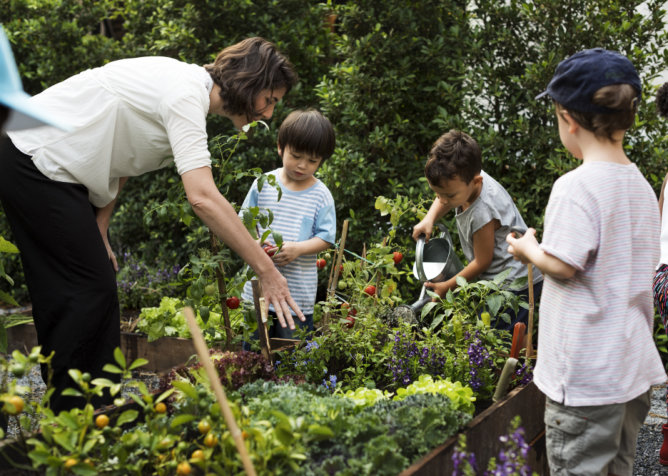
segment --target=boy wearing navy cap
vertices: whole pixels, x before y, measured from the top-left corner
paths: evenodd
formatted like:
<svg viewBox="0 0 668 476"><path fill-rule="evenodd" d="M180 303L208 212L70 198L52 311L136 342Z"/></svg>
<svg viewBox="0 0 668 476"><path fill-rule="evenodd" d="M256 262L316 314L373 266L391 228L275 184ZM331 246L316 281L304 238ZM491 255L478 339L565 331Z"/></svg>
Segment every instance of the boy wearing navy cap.
<svg viewBox="0 0 668 476"><path fill-rule="evenodd" d="M632 126L641 95L641 82L635 69L627 58L616 52L598 48L581 51L561 62L547 88L539 97L548 96L554 101L561 142L571 154L582 161L581 165L558 179L554 184L546 210L542 243L537 243L534 228L518 239L508 234L509 251L520 261L533 263L544 275L538 343L538 357L533 380L546 396L545 420L548 461L552 475L631 475L638 432L649 410L651 385L666 382L666 374L652 337L654 313L652 291L652 278L659 259L659 213L655 193L637 168L626 155L623 145L624 133Z"/></svg>

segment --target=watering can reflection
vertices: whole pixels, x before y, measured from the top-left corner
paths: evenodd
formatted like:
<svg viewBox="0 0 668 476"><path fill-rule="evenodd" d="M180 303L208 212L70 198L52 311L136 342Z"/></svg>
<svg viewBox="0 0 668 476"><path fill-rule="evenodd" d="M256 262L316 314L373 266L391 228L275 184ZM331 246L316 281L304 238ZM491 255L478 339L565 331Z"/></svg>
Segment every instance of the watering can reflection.
<svg viewBox="0 0 668 476"><path fill-rule="evenodd" d="M463 269L463 265L455 252L451 237L445 225L438 224L441 235L425 243L425 236L421 234L417 241L415 257L416 259L413 266L413 275L421 282L440 282L448 280L457 274ZM426 303L430 302L432 298L425 293L427 288L423 286L418 300L410 305L397 306L397 311L405 319L417 323L419 313Z"/></svg>

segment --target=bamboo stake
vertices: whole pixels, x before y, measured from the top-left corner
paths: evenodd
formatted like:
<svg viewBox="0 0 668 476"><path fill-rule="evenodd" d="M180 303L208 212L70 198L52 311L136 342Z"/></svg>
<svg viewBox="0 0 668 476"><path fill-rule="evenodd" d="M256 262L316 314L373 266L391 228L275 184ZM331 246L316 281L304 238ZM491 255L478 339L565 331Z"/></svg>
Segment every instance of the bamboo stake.
<svg viewBox="0 0 668 476"><path fill-rule="evenodd" d="M330 285L328 292L328 297L330 298L334 297L335 292L337 285L344 252L348 229L349 220L347 218L343 223L342 232L339 244L339 248L335 265L333 281Z"/></svg>
<svg viewBox="0 0 668 476"><path fill-rule="evenodd" d="M327 299L329 300L334 298L340 273L347 235L349 221L347 218L343 223L341 236L338 249L335 250L335 262L331 271L330 279L328 284L327 295ZM323 315L321 327L325 328L329 325L330 313L328 312Z"/></svg>
<svg viewBox="0 0 668 476"><path fill-rule="evenodd" d="M527 343L527 350L526 355L527 359L533 358L533 339L534 317L534 300L533 277L533 265L530 263L528 263L528 279L529 285L528 289L529 303L528 328Z"/></svg>
<svg viewBox="0 0 668 476"><path fill-rule="evenodd" d="M241 432L236 422L226 397L225 391L222 386L218 375L211 361L210 355L200 329L195 320L195 316L193 310L189 307L185 307L184 312L188 326L192 335L194 345L199 357L200 361L206 372L215 395L222 411L227 425L235 441L236 446L240 454L246 474L250 476L256 476L256 472L248 454Z"/></svg>

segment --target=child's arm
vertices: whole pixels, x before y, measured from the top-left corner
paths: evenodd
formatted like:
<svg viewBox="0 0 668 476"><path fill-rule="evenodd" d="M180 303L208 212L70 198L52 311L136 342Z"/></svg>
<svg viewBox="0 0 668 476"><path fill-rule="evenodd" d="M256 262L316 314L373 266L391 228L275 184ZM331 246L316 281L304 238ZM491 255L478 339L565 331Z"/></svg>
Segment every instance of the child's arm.
<svg viewBox="0 0 668 476"><path fill-rule="evenodd" d="M284 242L280 252L274 255L273 258L274 263L278 266L282 266L286 265L302 255L314 255L331 247L333 245L318 237L314 237L307 240L298 242Z"/></svg>
<svg viewBox="0 0 668 476"><path fill-rule="evenodd" d="M537 267L544 275L548 275L557 279L568 279L572 277L577 270L572 266L553 256L544 252L539 246L535 236L536 230L530 227L525 234L520 238L515 238L512 233L507 236L506 240L509 245L508 252L524 263L531 263Z"/></svg>
<svg viewBox="0 0 668 476"><path fill-rule="evenodd" d="M456 288L456 277L460 276L469 281L473 280L482 273L487 270L492 263L495 245L495 231L498 227L498 220L492 220L473 234L473 243L474 259L469 262L457 275L444 282L438 283L425 282L425 287L430 288L441 297L445 296L448 290Z"/></svg>
<svg viewBox="0 0 668 476"><path fill-rule="evenodd" d="M421 234L426 235L425 242L428 242L433 230L434 224L448 212L451 210L451 207L444 205L437 197L432 204L426 216L416 225L414 227L412 236L414 240L417 240Z"/></svg>

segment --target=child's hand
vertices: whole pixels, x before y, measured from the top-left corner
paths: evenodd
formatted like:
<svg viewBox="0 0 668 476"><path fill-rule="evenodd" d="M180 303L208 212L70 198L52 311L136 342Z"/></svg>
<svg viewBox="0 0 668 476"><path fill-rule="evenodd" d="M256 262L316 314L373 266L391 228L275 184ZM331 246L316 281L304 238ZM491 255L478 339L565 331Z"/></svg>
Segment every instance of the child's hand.
<svg viewBox="0 0 668 476"><path fill-rule="evenodd" d="M431 220L426 217L415 226L414 226L412 235L413 239L417 241L420 235L423 234L425 235L425 242L428 242L433 230L434 224Z"/></svg>
<svg viewBox="0 0 668 476"><path fill-rule="evenodd" d="M522 237L516 238L514 233L509 233L506 238L506 242L509 244L508 248L508 252L513 255L514 259L519 260L526 264L530 261L528 257L532 249L537 248L538 244L537 240L535 237L536 230L529 227Z"/></svg>
<svg viewBox="0 0 668 476"><path fill-rule="evenodd" d="M277 266L284 266L291 262L300 256L300 253L296 242L284 242L279 252L274 255L272 259Z"/></svg>
<svg viewBox="0 0 668 476"><path fill-rule="evenodd" d="M442 299L450 289L454 287L451 283L452 280L442 282L434 283L428 281L424 283L424 286L439 295Z"/></svg>

